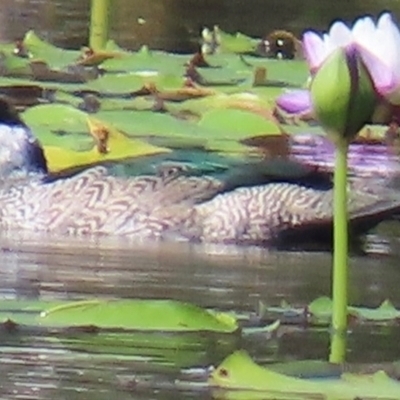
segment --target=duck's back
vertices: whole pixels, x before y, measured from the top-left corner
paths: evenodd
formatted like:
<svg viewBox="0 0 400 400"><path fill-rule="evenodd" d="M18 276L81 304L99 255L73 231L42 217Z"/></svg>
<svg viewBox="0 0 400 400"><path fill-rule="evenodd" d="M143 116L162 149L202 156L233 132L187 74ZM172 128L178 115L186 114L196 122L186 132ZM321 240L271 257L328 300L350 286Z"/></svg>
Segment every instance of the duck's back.
<svg viewBox="0 0 400 400"><path fill-rule="evenodd" d="M189 217L193 204L217 192L221 187L221 182L213 178L179 177L144 176L130 179L115 177L107 174L106 168L96 167L66 179L61 179L45 184L38 180L16 185L0 193L1 214L1 225L5 228L75 234L91 234L160 237L163 232L176 226Z"/></svg>
<svg viewBox="0 0 400 400"><path fill-rule="evenodd" d="M2 228L6 228L72 234L112 235L139 238L169 239L174 238L207 242L240 243L255 243L270 242L278 238L285 232L298 231L308 227L330 229L333 213L333 193L331 189L316 189L292 183L272 183L247 187L232 188L227 191L221 180L205 176L197 177L180 175L164 176L143 176L129 179L111 176L103 167L96 167L74 176L48 183L36 180L15 185L0 192L0 212ZM398 193L381 185L373 190L368 189L364 181L353 186L350 192L349 207L350 218L359 222L370 221L372 217L377 216L375 223L400 210L400 197Z"/></svg>

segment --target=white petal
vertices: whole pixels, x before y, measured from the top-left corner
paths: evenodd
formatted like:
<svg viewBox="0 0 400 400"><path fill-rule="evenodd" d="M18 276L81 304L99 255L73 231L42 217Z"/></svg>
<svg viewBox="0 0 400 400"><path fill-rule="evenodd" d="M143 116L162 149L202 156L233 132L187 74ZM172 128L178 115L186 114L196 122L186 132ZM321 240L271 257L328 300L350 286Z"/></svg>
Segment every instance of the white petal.
<svg viewBox="0 0 400 400"><path fill-rule="evenodd" d="M400 33L391 16L389 13L383 13L379 19L377 24L377 28L378 32L377 37L381 38L384 43L380 43L379 46L385 50L382 54L389 64L388 65L392 68L394 73L400 78Z"/></svg>
<svg viewBox="0 0 400 400"><path fill-rule="evenodd" d="M370 17L365 17L357 20L352 28L352 32L354 40L357 43L375 55L380 58L381 52L380 53L381 46L378 45L376 38L376 34L377 30L375 25L373 21Z"/></svg>
<svg viewBox="0 0 400 400"><path fill-rule="evenodd" d="M329 44L328 49L330 45L333 50L339 47L343 48L349 45L353 40L352 33L350 29L341 21L335 21L332 25L329 31Z"/></svg>
<svg viewBox="0 0 400 400"><path fill-rule="evenodd" d="M303 42L302 40L304 54L307 60L310 67L311 71L318 68L322 64L325 59L327 55L325 45L320 35L312 31L306 31L303 36Z"/></svg>

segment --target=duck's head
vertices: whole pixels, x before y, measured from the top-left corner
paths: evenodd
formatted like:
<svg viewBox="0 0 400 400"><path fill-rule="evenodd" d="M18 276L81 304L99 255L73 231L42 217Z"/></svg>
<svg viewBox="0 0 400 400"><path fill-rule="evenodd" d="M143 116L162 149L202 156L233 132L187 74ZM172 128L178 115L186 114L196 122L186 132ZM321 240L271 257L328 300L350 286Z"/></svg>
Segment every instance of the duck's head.
<svg viewBox="0 0 400 400"><path fill-rule="evenodd" d="M32 173L45 174L48 172L46 158L42 147L29 128L20 118L16 109L10 100L4 97L0 97L0 179L4 179L13 175L34 174Z"/></svg>

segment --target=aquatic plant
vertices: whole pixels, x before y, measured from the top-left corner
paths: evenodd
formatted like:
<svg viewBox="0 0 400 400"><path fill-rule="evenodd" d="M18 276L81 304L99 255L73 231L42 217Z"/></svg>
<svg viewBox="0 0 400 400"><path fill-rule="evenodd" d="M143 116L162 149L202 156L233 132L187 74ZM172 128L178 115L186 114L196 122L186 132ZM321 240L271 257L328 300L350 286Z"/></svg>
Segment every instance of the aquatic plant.
<svg viewBox="0 0 400 400"><path fill-rule="evenodd" d="M309 66L311 79L309 91L296 91L287 93L277 99L277 105L287 112L303 114L312 112L336 146L334 214L334 227L333 296L334 300L332 322L334 333L330 360L334 362L343 362L345 354L345 344L343 336L347 325L347 282L348 278L347 253L348 238L347 225L347 156L349 143L354 139L364 125L371 121L377 104L396 105L400 102L400 33L389 13L383 13L375 25L370 17L359 18L350 29L341 21L334 22L329 31L322 36L313 31L306 32L303 37L303 50Z"/></svg>
<svg viewBox="0 0 400 400"><path fill-rule="evenodd" d="M378 19L376 23L369 17L363 17L356 20L351 29L342 21L334 22L327 33L321 35L311 30L304 33L303 38L303 51L308 64L312 79L330 56L339 48L346 48L348 53L353 52L358 55L367 69L372 81L379 100L379 104L391 108L400 104L400 33L390 13L384 12ZM301 114L309 111L314 107L309 90L293 90L285 93L278 97L276 102L278 107L290 114Z"/></svg>
<svg viewBox="0 0 400 400"><path fill-rule="evenodd" d="M91 47L97 50L104 48L108 40L109 28L110 0L92 0L91 16L90 33L90 43Z"/></svg>

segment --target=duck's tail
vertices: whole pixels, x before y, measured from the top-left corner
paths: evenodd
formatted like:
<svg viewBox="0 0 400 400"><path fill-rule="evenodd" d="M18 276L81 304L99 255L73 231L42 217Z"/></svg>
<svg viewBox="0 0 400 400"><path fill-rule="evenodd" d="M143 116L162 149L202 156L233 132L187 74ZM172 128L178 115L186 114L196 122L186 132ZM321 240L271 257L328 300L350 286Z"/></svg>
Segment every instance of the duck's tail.
<svg viewBox="0 0 400 400"><path fill-rule="evenodd" d="M400 190L387 185L387 182L375 182L370 179L360 179L353 183L350 187L348 195L349 201L348 206L350 239L355 239L368 232L382 222L396 218L400 213ZM276 246L288 248L294 244L299 245L307 243L326 244L332 245L333 239L333 192L329 191L326 195L325 206L326 209L324 217L311 220L304 224L293 226L281 232L276 241Z"/></svg>

